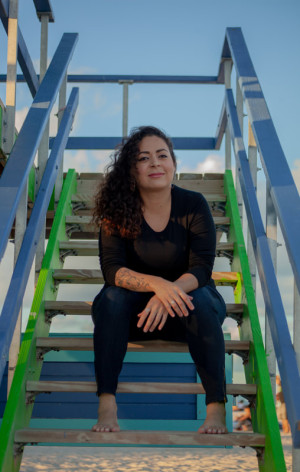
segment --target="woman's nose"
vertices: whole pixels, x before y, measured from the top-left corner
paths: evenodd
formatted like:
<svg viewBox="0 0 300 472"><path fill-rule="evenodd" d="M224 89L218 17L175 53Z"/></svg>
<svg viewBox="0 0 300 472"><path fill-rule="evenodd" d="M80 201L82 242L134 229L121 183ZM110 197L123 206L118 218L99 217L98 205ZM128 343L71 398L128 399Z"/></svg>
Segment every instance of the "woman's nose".
<svg viewBox="0 0 300 472"><path fill-rule="evenodd" d="M159 164L159 160L157 156L153 155L155 156L151 156L150 160L151 166L155 166Z"/></svg>

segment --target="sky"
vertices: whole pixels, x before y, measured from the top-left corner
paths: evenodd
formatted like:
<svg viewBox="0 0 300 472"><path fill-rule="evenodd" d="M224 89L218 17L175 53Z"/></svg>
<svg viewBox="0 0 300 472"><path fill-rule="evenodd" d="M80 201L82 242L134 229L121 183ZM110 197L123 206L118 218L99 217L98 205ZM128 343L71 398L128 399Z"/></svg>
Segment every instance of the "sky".
<svg viewBox="0 0 300 472"><path fill-rule="evenodd" d="M56 22L49 24L48 54L51 59L64 32L78 32L79 38L69 69L70 73L89 74L192 75L217 75L225 34L226 27L241 27L257 74L285 155L298 185L300 184L300 155L298 143L300 98L299 89L300 64L299 57L300 35L300 2L296 0L209 0L51 0ZM135 126L150 124L163 128L170 136L215 136L224 95L224 85L155 85L135 84L129 86L129 129ZM117 84L80 85L79 105L72 131L72 136L122 136L122 87ZM40 39L40 24L37 18L32 0L21 0L19 4L19 24L37 72L39 71ZM224 170L224 146L219 152L209 151L178 152L178 171L218 172ZM102 171L108 161L109 152L79 150L65 153L65 168L76 168L79 172ZM283 244L278 251L279 278L291 327L291 319L293 297L292 290L293 283ZM17 103L16 126L21 126L32 100L25 84L19 84L17 88ZM6 37L3 29L0 25L0 73L6 73ZM1 286L7 287L7 265L4 260L0 274ZM32 290L28 289L24 304L24 311L28 313L32 297ZM51 135L56 133L56 106L51 117ZM59 295L61 299L67 296L76 296L70 287ZM0 98L5 104L5 85L0 83ZM94 286L91 290L86 288L85 297L90 300L96 290ZM258 302L260 313L264 313L261 296ZM82 321L80 329L88 329L86 321ZM7 259L11 258L12 244L7 252ZM79 268L79 260L70 263ZM59 321L58 328L64 326L64 321ZM262 171L258 179L263 182ZM68 95L73 86L68 85ZM243 124L247 127L247 116ZM263 196L263 188L258 194Z"/></svg>

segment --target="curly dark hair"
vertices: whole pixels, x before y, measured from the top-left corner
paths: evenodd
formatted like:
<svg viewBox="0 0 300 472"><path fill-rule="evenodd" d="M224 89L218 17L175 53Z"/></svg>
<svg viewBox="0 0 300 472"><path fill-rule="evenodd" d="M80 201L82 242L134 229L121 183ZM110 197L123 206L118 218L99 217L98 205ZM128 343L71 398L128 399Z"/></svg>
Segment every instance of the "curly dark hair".
<svg viewBox="0 0 300 472"><path fill-rule="evenodd" d="M164 140L170 151L171 156L176 168L176 160L171 139L161 130L152 126L142 126L132 130L130 134L116 149L112 157L112 161L107 167L104 181L100 184L99 189L95 197L95 205L93 213L93 220L96 225L102 227L107 234L117 233L124 237L132 239L136 238L140 234L142 219L142 203L135 179L131 171L135 164L141 140L148 136L156 136Z"/></svg>

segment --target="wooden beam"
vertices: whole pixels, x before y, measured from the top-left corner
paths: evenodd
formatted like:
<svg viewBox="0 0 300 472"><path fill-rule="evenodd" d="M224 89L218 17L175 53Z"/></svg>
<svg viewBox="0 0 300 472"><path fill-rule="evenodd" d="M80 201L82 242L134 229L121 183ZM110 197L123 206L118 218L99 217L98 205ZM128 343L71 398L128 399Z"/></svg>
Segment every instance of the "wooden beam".
<svg viewBox="0 0 300 472"><path fill-rule="evenodd" d="M189 446L240 446L263 447L265 443L265 436L261 434L240 433L218 434L200 434L196 432L154 431L125 431L105 433L95 432L87 430L68 430L62 429L58 430L34 429L23 429L15 432L15 443L61 443L96 444L142 445Z"/></svg>

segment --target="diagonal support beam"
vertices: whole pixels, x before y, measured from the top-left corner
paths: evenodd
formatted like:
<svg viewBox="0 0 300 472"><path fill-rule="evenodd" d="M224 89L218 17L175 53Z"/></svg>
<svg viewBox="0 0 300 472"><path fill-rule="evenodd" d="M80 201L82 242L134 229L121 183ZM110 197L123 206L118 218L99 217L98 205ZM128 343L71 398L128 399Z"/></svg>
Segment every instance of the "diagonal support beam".
<svg viewBox="0 0 300 472"><path fill-rule="evenodd" d="M22 70L32 96L34 97L38 89L39 85L39 81L36 73L29 53L24 39L20 29L18 26L18 61ZM6 34L8 31L8 22L9 4L9 0L0 0L0 17L4 27Z"/></svg>
<svg viewBox="0 0 300 472"><path fill-rule="evenodd" d="M63 36L41 85L37 93L19 134L3 172L0 183L0 202L6 202L0 209L0 261L3 256L19 202L37 151L40 142L47 123L49 119L50 113L65 75L77 41L78 35L74 33L65 33Z"/></svg>

